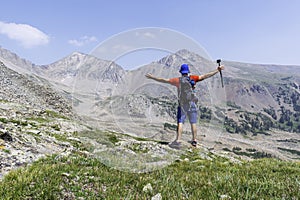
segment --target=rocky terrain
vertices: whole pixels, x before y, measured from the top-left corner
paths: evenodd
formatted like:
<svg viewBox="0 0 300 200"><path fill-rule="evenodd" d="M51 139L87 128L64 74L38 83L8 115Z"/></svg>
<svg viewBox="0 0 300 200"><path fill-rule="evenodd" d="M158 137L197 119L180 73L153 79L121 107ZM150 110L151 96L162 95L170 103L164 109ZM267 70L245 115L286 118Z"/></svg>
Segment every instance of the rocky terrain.
<svg viewBox="0 0 300 200"><path fill-rule="evenodd" d="M0 107L1 114L0 119L0 154L1 158L0 167L0 179L6 173L14 168L26 165L46 155L57 153L68 154L75 150L78 142L79 144L79 139L74 136L74 133L86 129L86 127L57 113L50 110L42 110L15 103L1 102Z"/></svg>
<svg viewBox="0 0 300 200"><path fill-rule="evenodd" d="M78 139L74 138L74 133L87 128L80 124L78 116L74 113L68 100L57 92L44 80L33 75L31 76L25 74L21 74L8 68L1 62L0 63L0 128L0 153L1 157L0 170L0 178L8 171L16 167L25 165L45 155L60 152L69 153L74 149L73 145Z"/></svg>
<svg viewBox="0 0 300 200"><path fill-rule="evenodd" d="M130 170L146 171L169 164L180 156L180 151L165 145L175 139L176 126L175 122L177 102L175 87L146 79L144 74L151 73L157 76L168 78L179 76L178 69L181 63L189 63L193 74L203 74L214 70L217 64L185 49L131 71L126 71L113 62L102 60L92 56L76 52L54 63L42 66L38 66L20 58L15 54L1 48L0 52L0 143L1 167L0 176L13 168L27 164L45 155L55 153L68 154L73 151L81 151L95 156L109 166ZM198 137L200 146L204 151L236 159L238 158L249 159L264 157L274 157L286 160L299 160L300 156L300 85L300 66L262 65L223 61L226 68L223 74L225 88L221 87L220 79L218 75L197 84L197 92L199 99L199 112ZM190 127L186 123L183 136L184 148L189 148L188 142L191 138ZM129 160L138 163L138 169L129 164Z"/></svg>

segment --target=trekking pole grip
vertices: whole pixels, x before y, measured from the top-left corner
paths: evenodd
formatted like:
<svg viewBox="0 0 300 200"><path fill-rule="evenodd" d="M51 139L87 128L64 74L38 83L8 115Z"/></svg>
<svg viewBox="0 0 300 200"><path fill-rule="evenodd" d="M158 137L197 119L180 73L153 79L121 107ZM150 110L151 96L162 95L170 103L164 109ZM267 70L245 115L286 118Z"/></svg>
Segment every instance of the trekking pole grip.
<svg viewBox="0 0 300 200"><path fill-rule="evenodd" d="M223 81L222 70L219 70L221 79L222 89L224 86ZM220 62L221 64L221 59L219 59L215 62L217 62L219 67L221 66Z"/></svg>

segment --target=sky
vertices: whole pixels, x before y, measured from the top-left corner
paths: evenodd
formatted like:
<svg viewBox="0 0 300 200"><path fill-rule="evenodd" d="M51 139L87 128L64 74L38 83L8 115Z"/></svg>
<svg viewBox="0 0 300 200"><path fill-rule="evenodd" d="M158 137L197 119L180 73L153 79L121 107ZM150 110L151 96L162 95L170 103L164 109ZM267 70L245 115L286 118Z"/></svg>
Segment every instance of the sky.
<svg viewBox="0 0 300 200"><path fill-rule="evenodd" d="M300 1L296 0L187 0L154 0L150 1L136 0L119 1L115 0L37 0L12 0L1 2L0 23L0 46L13 52L37 65L49 64L65 57L76 51L91 54L100 46L117 45L116 39L111 43L112 39L120 38L126 33L130 33L134 30L149 30L153 28L178 34L169 38L169 45L180 43L180 47L189 47L188 42L192 41L203 49L211 59L219 59L233 61L263 64L300 65L300 59L299 55L300 49ZM118 60L124 68L133 68L138 65L157 60L167 53L175 49L164 49L158 44L147 46L140 45L144 51L128 51L114 58ZM130 43L137 40L133 34L125 41ZM169 37L165 35L158 38L163 41ZM118 46L121 50L122 42Z"/></svg>

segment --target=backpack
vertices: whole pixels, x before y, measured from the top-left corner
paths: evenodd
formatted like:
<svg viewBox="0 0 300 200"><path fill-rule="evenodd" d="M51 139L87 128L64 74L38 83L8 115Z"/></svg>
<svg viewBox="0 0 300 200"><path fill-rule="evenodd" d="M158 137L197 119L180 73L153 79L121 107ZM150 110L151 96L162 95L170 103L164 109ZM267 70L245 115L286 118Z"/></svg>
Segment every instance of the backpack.
<svg viewBox="0 0 300 200"><path fill-rule="evenodd" d="M178 92L179 102L181 104L185 104L191 102L193 99L194 98L193 85L195 85L195 81L189 78L191 77L188 76L183 76L179 78L179 88Z"/></svg>

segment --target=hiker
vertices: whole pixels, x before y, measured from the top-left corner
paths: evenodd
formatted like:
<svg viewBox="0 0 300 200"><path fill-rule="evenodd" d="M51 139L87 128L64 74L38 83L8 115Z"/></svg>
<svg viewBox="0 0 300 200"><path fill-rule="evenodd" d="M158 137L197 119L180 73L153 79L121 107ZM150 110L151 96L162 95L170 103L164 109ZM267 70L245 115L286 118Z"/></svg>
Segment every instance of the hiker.
<svg viewBox="0 0 300 200"><path fill-rule="evenodd" d="M191 92L194 92L195 84L198 82L213 76L222 70L224 70L224 66L220 66L215 70L203 75L189 75L190 72L188 64L182 64L179 71L182 76L174 78L168 79L157 77L149 73L145 75L148 79L152 79L159 82L163 83L167 83L176 86L178 91L179 103L177 113L177 133L176 140L171 144L180 145L180 142L183 128L183 124L187 116L191 125L192 136L192 140L191 145L196 146L197 144L197 138L196 140L197 132L197 126L196 128L197 120L197 106L196 104L198 100L193 94L191 97L186 97L182 96L183 90L191 90ZM183 88L183 83L189 81L189 88ZM188 91L185 95L190 96Z"/></svg>

